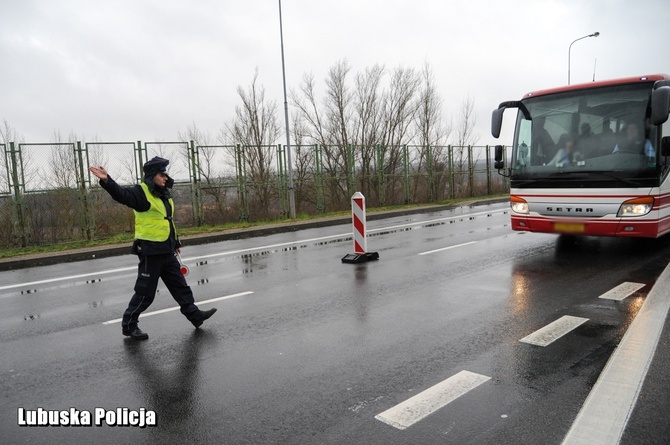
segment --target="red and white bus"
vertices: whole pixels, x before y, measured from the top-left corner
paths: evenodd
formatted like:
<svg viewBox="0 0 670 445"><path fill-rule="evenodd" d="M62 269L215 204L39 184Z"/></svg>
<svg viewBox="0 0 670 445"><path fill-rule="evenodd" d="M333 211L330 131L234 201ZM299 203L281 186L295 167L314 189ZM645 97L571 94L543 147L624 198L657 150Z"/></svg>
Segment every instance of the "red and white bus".
<svg viewBox="0 0 670 445"><path fill-rule="evenodd" d="M512 229L522 231L587 235L645 237L657 237L670 232L670 126L668 119L670 104L670 75L649 75L637 77L575 85L528 93L519 101L503 102L492 114L492 135L499 138L504 110L510 108L518 109L511 155L504 153L503 146L496 146L496 166L500 173L510 177L510 191Z"/></svg>

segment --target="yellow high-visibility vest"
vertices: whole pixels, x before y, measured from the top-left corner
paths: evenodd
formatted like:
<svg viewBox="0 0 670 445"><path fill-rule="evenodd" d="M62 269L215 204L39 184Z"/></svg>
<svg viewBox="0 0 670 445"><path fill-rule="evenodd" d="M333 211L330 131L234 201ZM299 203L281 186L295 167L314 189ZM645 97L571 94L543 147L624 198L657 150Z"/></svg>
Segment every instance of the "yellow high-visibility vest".
<svg viewBox="0 0 670 445"><path fill-rule="evenodd" d="M150 205L149 210L144 212L138 212L134 210L135 218L135 238L138 239L159 242L165 241L169 238L171 221L174 211L174 203L171 197L168 200L172 209L172 214L168 215L166 207L161 199L153 195L144 181L141 186Z"/></svg>

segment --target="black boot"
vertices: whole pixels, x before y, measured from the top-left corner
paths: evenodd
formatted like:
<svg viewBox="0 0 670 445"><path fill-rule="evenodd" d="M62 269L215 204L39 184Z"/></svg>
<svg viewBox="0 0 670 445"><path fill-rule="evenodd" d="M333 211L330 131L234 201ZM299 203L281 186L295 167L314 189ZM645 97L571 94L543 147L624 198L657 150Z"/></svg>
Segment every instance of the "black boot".
<svg viewBox="0 0 670 445"><path fill-rule="evenodd" d="M216 308L213 308L206 311L201 311L200 316L200 317L197 321L193 321L192 324L196 327L194 328L199 328L203 323L203 322L211 317L217 310Z"/></svg>
<svg viewBox="0 0 670 445"><path fill-rule="evenodd" d="M122 330L122 334L131 338L131 339L138 340L143 340L148 339L148 334L144 332L140 329L138 328L133 329L135 330Z"/></svg>

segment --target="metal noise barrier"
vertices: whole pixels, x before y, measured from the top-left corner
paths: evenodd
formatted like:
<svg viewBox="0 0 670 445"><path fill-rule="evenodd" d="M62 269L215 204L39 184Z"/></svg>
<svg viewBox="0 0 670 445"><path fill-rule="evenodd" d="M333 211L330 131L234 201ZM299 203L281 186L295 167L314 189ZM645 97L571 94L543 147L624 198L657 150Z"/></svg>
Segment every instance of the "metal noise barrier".
<svg viewBox="0 0 670 445"><path fill-rule="evenodd" d="M354 253L345 255L341 261L344 263L360 263L379 259L379 254L376 252L367 252L366 224L366 215L365 198L362 193L357 192L351 197L352 207L353 241Z"/></svg>

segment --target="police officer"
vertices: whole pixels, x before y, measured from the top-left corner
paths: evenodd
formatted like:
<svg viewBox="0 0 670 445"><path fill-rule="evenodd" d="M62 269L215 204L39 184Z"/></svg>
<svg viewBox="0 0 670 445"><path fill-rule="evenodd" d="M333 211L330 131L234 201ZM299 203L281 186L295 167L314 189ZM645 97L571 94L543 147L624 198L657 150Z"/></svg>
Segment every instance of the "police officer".
<svg viewBox="0 0 670 445"><path fill-rule="evenodd" d="M173 221L174 205L170 192L174 181L168 176L167 169L170 160L159 157L154 157L143 165L144 177L142 184L129 187L121 187L109 176L104 168L91 166L89 170L97 177L102 188L106 190L114 200L133 209L135 216L135 239L131 252L139 256L138 274L134 289L134 293L122 318L122 334L136 340L148 339L148 335L138 327L138 316L150 306L154 299L160 277L180 307L181 312L197 328L217 311L216 307L203 312L195 305L193 293L180 270L180 264L175 254L180 252L181 245L178 239Z"/></svg>

